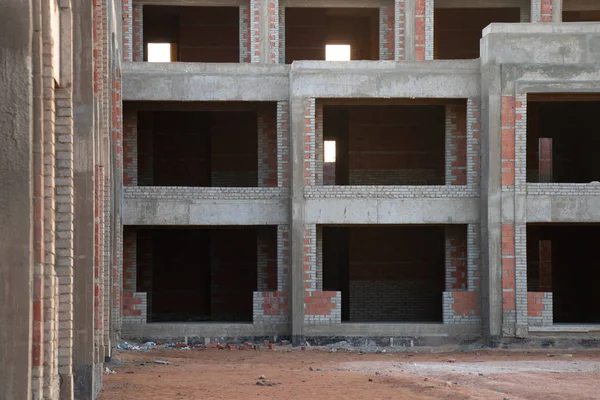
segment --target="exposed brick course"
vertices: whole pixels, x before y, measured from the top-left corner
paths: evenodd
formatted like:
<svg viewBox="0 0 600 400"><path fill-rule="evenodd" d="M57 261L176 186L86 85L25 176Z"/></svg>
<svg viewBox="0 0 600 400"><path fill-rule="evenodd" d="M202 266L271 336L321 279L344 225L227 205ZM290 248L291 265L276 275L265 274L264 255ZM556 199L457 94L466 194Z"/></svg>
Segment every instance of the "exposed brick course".
<svg viewBox="0 0 600 400"><path fill-rule="evenodd" d="M394 60L395 58L394 52L396 47L395 44L395 11L394 7L380 7L379 12L379 60Z"/></svg>

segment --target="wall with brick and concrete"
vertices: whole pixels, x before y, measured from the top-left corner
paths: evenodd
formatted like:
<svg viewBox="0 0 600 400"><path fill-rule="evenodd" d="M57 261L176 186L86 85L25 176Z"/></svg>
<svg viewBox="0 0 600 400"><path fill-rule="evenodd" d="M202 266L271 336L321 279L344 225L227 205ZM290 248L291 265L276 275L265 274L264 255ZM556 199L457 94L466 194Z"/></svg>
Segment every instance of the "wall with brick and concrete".
<svg viewBox="0 0 600 400"><path fill-rule="evenodd" d="M529 326L551 326L553 323L553 296L552 292L527 292L528 322Z"/></svg>

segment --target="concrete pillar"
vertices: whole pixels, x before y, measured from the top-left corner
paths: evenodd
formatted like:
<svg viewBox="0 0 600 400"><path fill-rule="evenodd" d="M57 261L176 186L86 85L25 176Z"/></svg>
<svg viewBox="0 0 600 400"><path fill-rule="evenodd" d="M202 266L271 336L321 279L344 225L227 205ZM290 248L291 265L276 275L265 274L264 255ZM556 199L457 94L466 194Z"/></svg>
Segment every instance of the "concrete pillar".
<svg viewBox="0 0 600 400"><path fill-rule="evenodd" d="M304 248L306 227L304 218L305 208L304 187L314 184L314 123L315 99L295 98L293 96L289 105L290 111L290 172L291 176L290 189L290 232L289 236L290 252L290 266L291 272L288 279L289 289L290 316L292 341L295 346L302 343L304 312ZM305 156L310 157L305 161Z"/></svg>
<svg viewBox="0 0 600 400"><path fill-rule="evenodd" d="M551 183L553 180L553 174L552 155L553 151L552 146L552 138L539 138L538 151L538 165L539 183Z"/></svg>
<svg viewBox="0 0 600 400"><path fill-rule="evenodd" d="M32 231L33 226L32 146L33 116L32 111L32 34L33 30L31 2L24 2L20 0L7 0L2 2L2 22L0 28L0 79L0 132L11 132L0 136L0 180L4 184L0 195L0 282L10 282L0 297L0 320L3 326L0 331L0 360L6 360L0 366L0 387L5 398L31 398L31 339L33 242Z"/></svg>
<svg viewBox="0 0 600 400"><path fill-rule="evenodd" d="M96 130L94 103L94 91L92 23L92 8L90 4L74 2L72 6L75 23L73 27L73 53L78 56L73 75L73 100L77 107L74 117L74 128L76 133L74 137L74 199L75 203L74 230L74 321L73 366L75 399L92 399L99 380L101 379L101 373L96 366L94 356L94 183L94 145Z"/></svg>
<svg viewBox="0 0 600 400"><path fill-rule="evenodd" d="M481 70L481 132L487 132L486 136L481 134L481 199L480 206L481 222L480 233L482 260L481 279L482 301L482 313L485 338L490 345L495 346L500 342L502 319L502 250L500 244L503 238L503 230L501 213L502 205L502 164L500 150L502 146L502 112L501 69L484 49L490 44L485 36L481 44L482 49Z"/></svg>
<svg viewBox="0 0 600 400"><path fill-rule="evenodd" d="M551 240L539 240L539 292L552 292L552 245Z"/></svg>
<svg viewBox="0 0 600 400"><path fill-rule="evenodd" d="M250 45L251 63L274 64L280 62L280 53L279 34L280 30L279 11L279 0L250 0Z"/></svg>

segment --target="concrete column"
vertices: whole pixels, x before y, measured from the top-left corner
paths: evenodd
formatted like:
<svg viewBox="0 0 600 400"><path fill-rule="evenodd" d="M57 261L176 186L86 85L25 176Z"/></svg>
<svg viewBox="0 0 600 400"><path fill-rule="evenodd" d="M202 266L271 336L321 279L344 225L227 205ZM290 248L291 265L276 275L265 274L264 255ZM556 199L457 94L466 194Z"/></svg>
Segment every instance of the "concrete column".
<svg viewBox="0 0 600 400"><path fill-rule="evenodd" d="M33 117L32 110L32 10L31 3L18 0L7 0L2 2L0 32L0 80L0 132L11 132L0 136L0 180L3 184L3 189L0 193L0 275L0 281L10 283L2 293L0 304L0 320L3 326L0 330L0 360L6 360L0 366L0 387L6 399L31 398L31 339L33 242L32 231L33 226L32 148Z"/></svg>
<svg viewBox="0 0 600 400"><path fill-rule="evenodd" d="M73 52L77 55L73 78L73 100L77 107L74 116L74 128L76 133L74 139L74 184L75 188L74 245L74 321L73 366L75 399L93 399L96 385L101 378L96 367L94 357L94 185L94 136L96 132L94 101L94 80L92 46L92 5L73 1L73 14L75 23L73 27Z"/></svg>
<svg viewBox="0 0 600 400"><path fill-rule="evenodd" d="M485 337L490 345L496 346L500 339L502 322L502 266L501 262L502 220L501 216L502 202L501 190L502 186L502 167L500 151L502 143L501 109L502 105L501 88L501 68L493 59L484 56L490 53L485 51L485 47L489 46L488 39L484 37L481 44L482 49L481 70L481 131L488 133L481 136L481 196L481 222L480 233L482 260L481 279L482 301L482 313Z"/></svg>
<svg viewBox="0 0 600 400"><path fill-rule="evenodd" d="M552 22L562 22L562 20L563 0L552 0Z"/></svg>
<svg viewBox="0 0 600 400"><path fill-rule="evenodd" d="M314 183L314 173L311 174L311 166L314 172L314 117L315 99L293 98L290 103L290 172L291 176L290 189L290 233L289 237L290 253L289 295L291 331L292 341L295 346L301 344L303 336L304 302L304 268L305 214L305 208L304 187ZM306 140L311 141L313 147L308 151L313 153L313 160L305 160L305 144ZM308 120L313 122L304 123Z"/></svg>

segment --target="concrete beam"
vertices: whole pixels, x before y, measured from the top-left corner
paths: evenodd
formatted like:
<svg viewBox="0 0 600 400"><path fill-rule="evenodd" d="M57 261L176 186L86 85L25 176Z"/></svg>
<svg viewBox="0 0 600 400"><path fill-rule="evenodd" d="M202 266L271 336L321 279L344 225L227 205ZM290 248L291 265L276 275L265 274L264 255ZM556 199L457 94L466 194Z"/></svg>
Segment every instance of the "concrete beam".
<svg viewBox="0 0 600 400"><path fill-rule="evenodd" d="M0 294L0 376L0 391L2 397L8 399L31 399L31 367L32 353L31 340L32 306L33 227L32 144L33 121L32 98L33 85L32 78L32 9L31 2L19 0L2 0L0 4L0 71L0 140L0 180L2 187L0 195L0 280L2 287Z"/></svg>
<svg viewBox="0 0 600 400"><path fill-rule="evenodd" d="M150 324L122 324L122 339L151 338L155 339L182 338L223 338L256 337L279 335L289 335L289 325L285 324L281 325L263 325L248 323L154 323Z"/></svg>
<svg viewBox="0 0 600 400"><path fill-rule="evenodd" d="M375 323L342 323L344 324L324 325L310 325L305 327L305 336L312 336L366 337L394 337L409 336L424 337L431 336L444 337L459 336L475 338L480 337L482 333L482 329L480 324L468 325L447 325L439 323L383 323L379 324Z"/></svg>
<svg viewBox="0 0 600 400"><path fill-rule="evenodd" d="M290 79L291 96L319 98L462 98L479 97L479 76L480 72L478 60L455 61L409 62L398 63L393 61L356 61L348 62L300 61L292 63Z"/></svg>
<svg viewBox="0 0 600 400"><path fill-rule="evenodd" d="M479 222L479 198L411 198L389 199L364 198L360 199L342 198L330 198L328 199L308 199L306 206L306 222L314 224L466 224Z"/></svg>
<svg viewBox="0 0 600 400"><path fill-rule="evenodd" d="M276 188L180 188L182 189L153 187L144 188L126 187L123 208L123 225L271 225L286 224L288 216L287 208L288 202L287 191Z"/></svg>
<svg viewBox="0 0 600 400"><path fill-rule="evenodd" d="M238 64L200 63L157 63L129 62L123 64L123 100L154 101L274 101L287 100L289 93L289 66L284 65Z"/></svg>
<svg viewBox="0 0 600 400"><path fill-rule="evenodd" d="M600 198L598 194L595 195L573 195L561 196L539 195L538 196L532 195L527 196L527 204L526 206L528 223L600 223Z"/></svg>

